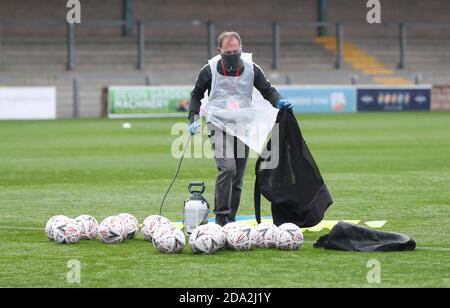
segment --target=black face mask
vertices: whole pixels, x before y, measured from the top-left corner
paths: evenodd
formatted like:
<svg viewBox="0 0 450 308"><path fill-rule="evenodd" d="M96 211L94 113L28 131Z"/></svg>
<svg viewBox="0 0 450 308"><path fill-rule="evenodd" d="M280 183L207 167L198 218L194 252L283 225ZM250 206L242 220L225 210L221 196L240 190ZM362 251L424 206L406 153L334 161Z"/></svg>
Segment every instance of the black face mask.
<svg viewBox="0 0 450 308"><path fill-rule="evenodd" d="M238 68L241 56L241 52L237 52L239 53L231 54L232 55L221 54L221 58L225 68L228 71L235 70Z"/></svg>

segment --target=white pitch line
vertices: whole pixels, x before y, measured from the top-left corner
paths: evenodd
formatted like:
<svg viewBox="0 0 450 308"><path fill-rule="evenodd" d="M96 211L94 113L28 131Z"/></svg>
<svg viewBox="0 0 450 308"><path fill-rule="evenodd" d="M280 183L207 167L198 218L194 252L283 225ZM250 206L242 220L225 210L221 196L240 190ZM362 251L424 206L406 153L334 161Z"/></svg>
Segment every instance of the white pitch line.
<svg viewBox="0 0 450 308"><path fill-rule="evenodd" d="M419 246L415 248L417 249L416 250L430 251L437 252L450 252L450 248L444 247L429 247ZM305 240L304 243L313 244L316 242L314 241L309 241Z"/></svg>
<svg viewBox="0 0 450 308"><path fill-rule="evenodd" d="M0 226L0 229L12 230L16 230L33 231L42 231L45 229L41 228L27 227L22 227L6 226Z"/></svg>
<svg viewBox="0 0 450 308"><path fill-rule="evenodd" d="M416 250L418 250L433 251L438 252L450 252L450 248L438 247L417 247Z"/></svg>

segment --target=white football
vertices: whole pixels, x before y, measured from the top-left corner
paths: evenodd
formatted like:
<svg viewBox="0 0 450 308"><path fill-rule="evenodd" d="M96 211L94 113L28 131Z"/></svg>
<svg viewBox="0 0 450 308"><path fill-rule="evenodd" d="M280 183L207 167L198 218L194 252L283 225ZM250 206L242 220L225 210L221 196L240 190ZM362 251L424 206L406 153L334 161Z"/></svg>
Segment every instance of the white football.
<svg viewBox="0 0 450 308"><path fill-rule="evenodd" d="M57 226L61 226L65 224L68 224L72 219L66 216L62 215L58 215L57 217L52 220L52 223L51 228L53 233L54 239L56 236L55 231L55 227Z"/></svg>
<svg viewBox="0 0 450 308"><path fill-rule="evenodd" d="M45 227L45 232L48 239L52 241L54 240L53 223L56 220L64 219L65 220L69 220L69 218L63 215L55 215L48 220Z"/></svg>
<svg viewBox="0 0 450 308"><path fill-rule="evenodd" d="M223 228L219 225L215 223L210 223L206 225L213 230L212 231L211 234L214 241L217 242L223 249L226 245L226 234Z"/></svg>
<svg viewBox="0 0 450 308"><path fill-rule="evenodd" d="M158 215L151 215L144 220L143 225L141 231L144 239L150 241L152 241L153 233L159 228L163 225L171 225L171 224L170 220L162 216Z"/></svg>
<svg viewBox="0 0 450 308"><path fill-rule="evenodd" d="M159 252L164 253L180 253L183 251L185 244L185 236L183 232L174 226L165 224L158 229L154 232L152 241L154 246Z"/></svg>
<svg viewBox="0 0 450 308"><path fill-rule="evenodd" d="M89 215L82 215L75 218L75 220L78 224L81 234L81 239L86 240L92 240L96 238L98 234L98 224L97 220L93 217Z"/></svg>
<svg viewBox="0 0 450 308"><path fill-rule="evenodd" d="M195 228L189 238L189 244L191 248L194 253L199 253L210 254L215 252L224 247L223 233L220 232L216 227L212 227L208 224L204 224L206 225L201 225Z"/></svg>
<svg viewBox="0 0 450 308"><path fill-rule="evenodd" d="M139 223L137 219L132 215L127 213L123 213L118 215L117 216L123 220L126 227L126 233L125 237L127 240L136 238L137 235L139 230Z"/></svg>
<svg viewBox="0 0 450 308"><path fill-rule="evenodd" d="M277 238L279 230L277 226L272 223L263 222L263 223L258 224L255 228L254 238L253 241L256 247L272 248L277 247Z"/></svg>
<svg viewBox="0 0 450 308"><path fill-rule="evenodd" d="M303 233L297 225L290 223L284 223L279 228L279 232L277 238L277 248L284 250L292 250L299 249L304 241Z"/></svg>
<svg viewBox="0 0 450 308"><path fill-rule="evenodd" d="M250 225L240 224L238 228L233 228L227 232L227 244L229 248L240 251L245 250L251 250L253 247L252 238L254 238L254 230Z"/></svg>
<svg viewBox="0 0 450 308"><path fill-rule="evenodd" d="M103 220L100 224L98 228L98 233L103 243L110 244L120 243L124 241L126 232L126 227L122 219L116 216L109 216Z"/></svg>
<svg viewBox="0 0 450 308"><path fill-rule="evenodd" d="M231 222L227 224L223 227L223 232L224 230L225 234L228 234L229 231L239 228L242 225L236 222Z"/></svg>
<svg viewBox="0 0 450 308"><path fill-rule="evenodd" d="M79 242L81 238L81 233L78 224L75 220L71 219L65 220L67 219L61 219L53 221L53 227L54 239L56 243L61 244L74 244Z"/></svg>

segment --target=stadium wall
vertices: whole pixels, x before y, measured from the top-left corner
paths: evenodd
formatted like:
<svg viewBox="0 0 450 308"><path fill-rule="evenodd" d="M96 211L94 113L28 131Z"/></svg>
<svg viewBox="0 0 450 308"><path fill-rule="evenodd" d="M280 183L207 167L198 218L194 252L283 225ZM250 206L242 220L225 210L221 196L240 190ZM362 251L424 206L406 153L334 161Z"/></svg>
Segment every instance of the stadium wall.
<svg viewBox="0 0 450 308"><path fill-rule="evenodd" d="M51 27L42 27L30 26L25 23L32 21L58 21L65 22L68 10L66 7L67 0L41 0L37 1L33 0L0 0L0 21L15 21L22 26L7 27L2 31L4 35L41 35L45 36L66 35L66 29L64 26L60 27L55 26ZM122 0L80 0L82 7L82 21L107 20L122 20ZM115 35L119 35L121 31L120 27L113 27L100 29L95 27L84 27L77 30L77 34L96 35L96 34Z"/></svg>
<svg viewBox="0 0 450 308"><path fill-rule="evenodd" d="M409 0L381 1L381 19L382 23L378 25L371 25L366 23L366 16L368 11L365 0L334 0L328 1L329 5L328 21L334 23L340 21L351 21L360 24L366 24L366 26L359 25L358 27L346 26L345 31L346 36L360 37L364 36L390 38L398 38L398 30L396 25L386 26L389 23L405 22L418 23L448 23L449 19L448 15L450 11L450 1L444 0ZM423 28L408 29L408 33L413 36L428 37L442 36L449 37L447 29L441 29L422 27Z"/></svg>
<svg viewBox="0 0 450 308"><path fill-rule="evenodd" d="M284 0L275 1L261 0L198 0L194 1L172 0L133 0L135 20L176 21L245 21L316 21L318 14L318 0L304 0L300 1ZM397 0L395 1L382 1L382 23L403 21L408 22L448 22L448 12L450 12L450 0ZM1 0L0 5L0 20L14 20L18 21L37 20L57 20L64 21L67 10L65 0L39 0L39 7L36 0ZM328 20L333 23L340 21L350 21L358 23L365 23L367 11L365 0L334 0L328 2ZM122 16L122 0L80 0L82 5L82 21L103 20L120 20ZM398 30L382 25L367 25L367 27L346 27L346 35L362 36L367 34L384 36L388 35L397 36ZM5 29L7 34L29 34L42 32L39 27L22 27L13 29ZM102 34L118 35L122 32L118 26L100 30ZM438 31L431 29L420 29L415 31L415 35L434 36ZM99 29L85 27L79 30L81 34L98 34ZM64 33L64 29L45 29L47 34ZM333 33L335 27L331 27L328 32Z"/></svg>

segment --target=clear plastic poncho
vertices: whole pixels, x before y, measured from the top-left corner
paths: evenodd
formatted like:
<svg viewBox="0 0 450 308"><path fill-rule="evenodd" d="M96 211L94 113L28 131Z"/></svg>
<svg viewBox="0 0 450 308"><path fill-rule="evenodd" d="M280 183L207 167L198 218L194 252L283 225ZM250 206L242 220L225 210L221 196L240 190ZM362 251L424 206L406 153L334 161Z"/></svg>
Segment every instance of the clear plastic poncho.
<svg viewBox="0 0 450 308"><path fill-rule="evenodd" d="M210 122L228 134L235 136L250 148L259 154L261 153L277 117L278 110L265 100L259 92L253 87L254 81L254 68L252 60L252 55L248 53L242 53L241 57L244 63L244 70L240 76L225 76L220 74L217 70L217 64L220 59L220 54L208 61L211 69L212 77L211 90L203 111L206 117L206 121Z"/></svg>

